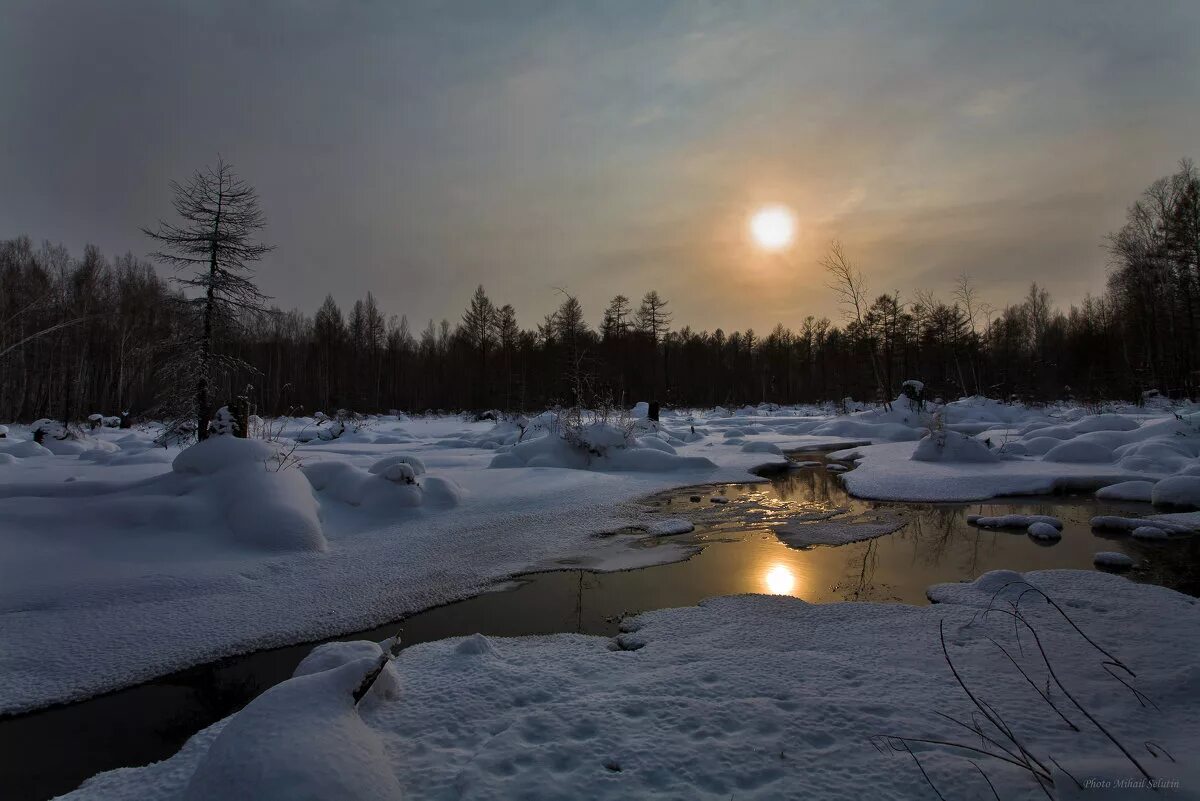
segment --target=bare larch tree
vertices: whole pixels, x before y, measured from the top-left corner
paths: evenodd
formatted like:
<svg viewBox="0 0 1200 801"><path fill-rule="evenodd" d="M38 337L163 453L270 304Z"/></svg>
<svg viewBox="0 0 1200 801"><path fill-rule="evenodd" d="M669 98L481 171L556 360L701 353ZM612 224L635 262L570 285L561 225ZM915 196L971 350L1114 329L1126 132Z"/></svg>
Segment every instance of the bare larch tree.
<svg viewBox="0 0 1200 801"><path fill-rule="evenodd" d="M179 223L160 221L156 230L142 229L160 248L149 255L181 272L172 279L184 288L184 303L189 307L188 328L179 332L166 366L170 396L166 400L167 412L177 421L195 420L197 438L206 439L212 407L211 391L216 371L244 366L238 359L219 352L215 345L218 332L234 332L243 318L264 313L266 297L256 287L249 264L259 261L274 248L254 240L255 233L266 225L255 189L237 176L232 166L219 158L216 165L194 173L186 183L172 182L173 204Z"/></svg>

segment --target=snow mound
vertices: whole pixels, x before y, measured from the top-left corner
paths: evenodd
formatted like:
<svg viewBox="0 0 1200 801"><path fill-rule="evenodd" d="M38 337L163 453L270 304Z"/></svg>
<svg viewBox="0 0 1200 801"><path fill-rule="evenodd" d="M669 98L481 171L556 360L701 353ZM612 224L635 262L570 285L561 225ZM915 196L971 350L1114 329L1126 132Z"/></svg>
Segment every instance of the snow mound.
<svg viewBox="0 0 1200 801"><path fill-rule="evenodd" d="M1029 536L1039 540L1056 540L1060 539L1062 535L1059 527L1043 522L1035 522L1028 526L1027 532Z"/></svg>
<svg viewBox="0 0 1200 801"><path fill-rule="evenodd" d="M1105 431L1131 431L1139 428L1140 424L1138 420L1124 415L1107 413L1084 417L1070 426L1072 431L1078 434Z"/></svg>
<svg viewBox="0 0 1200 801"><path fill-rule="evenodd" d="M1057 517L1045 515L1033 515L1010 514L997 516L967 515L967 523L983 528L1028 528L1036 524L1046 525L1060 530L1063 526L1062 521Z"/></svg>
<svg viewBox="0 0 1200 801"><path fill-rule="evenodd" d="M839 419L813 427L811 435L835 438L870 441L887 441L892 442L920 440L924 435L924 431L899 422L875 422L870 420L848 419Z"/></svg>
<svg viewBox="0 0 1200 801"><path fill-rule="evenodd" d="M0 442L0 453L6 454L17 459L21 459L39 456L49 456L54 455L52 451L32 440L15 441L6 438Z"/></svg>
<svg viewBox="0 0 1200 801"><path fill-rule="evenodd" d="M1132 481L1121 482L1103 487L1097 490L1095 494L1096 498L1104 500L1135 501L1150 502L1155 482L1149 481L1137 480Z"/></svg>
<svg viewBox="0 0 1200 801"><path fill-rule="evenodd" d="M1117 568L1127 568L1132 567L1135 563L1132 557L1120 552L1098 552L1093 556L1093 561L1095 565Z"/></svg>
<svg viewBox="0 0 1200 801"><path fill-rule="evenodd" d="M671 518L654 522L646 528L647 532L656 536L667 536L688 533L694 531L695 527L692 522L684 519L676 518Z"/></svg>
<svg viewBox="0 0 1200 801"><path fill-rule="evenodd" d="M607 471L663 472L716 469L715 463L705 457L688 457L678 455L673 447L658 437L636 437L619 427L604 423L584 425L577 431L546 431L542 436L527 439L501 449L489 466L493 468L541 467Z"/></svg>
<svg viewBox="0 0 1200 801"><path fill-rule="evenodd" d="M281 469L278 452L272 444L264 441L227 436L213 436L181 451L172 464L173 473L194 479L196 492L206 495L223 513L227 525L239 542L271 550L325 550L326 544L319 516L319 508L310 486L298 469Z"/></svg>
<svg viewBox="0 0 1200 801"><path fill-rule="evenodd" d="M963 462L984 463L1000 461L1000 457L983 443L976 439L954 431L943 430L928 433L917 445L911 457L912 460L929 462Z"/></svg>
<svg viewBox="0 0 1200 801"><path fill-rule="evenodd" d="M1064 442L1052 448L1044 455L1043 460L1050 462L1073 463L1111 463L1113 459L1113 450L1097 442L1079 439Z"/></svg>
<svg viewBox="0 0 1200 801"><path fill-rule="evenodd" d="M315 491L323 498L368 511L380 516L385 515L391 510L416 507L429 503L444 506L454 506L460 501L460 492L451 480L421 473L419 480L417 470L406 460L381 460L389 463L377 471L379 462L368 471L343 461L330 459L306 464L301 469Z"/></svg>
<svg viewBox="0 0 1200 801"><path fill-rule="evenodd" d="M780 448L772 443L763 441L756 441L754 442L749 442L742 446L742 451L746 453L766 453L783 456L783 452Z"/></svg>
<svg viewBox="0 0 1200 801"><path fill-rule="evenodd" d="M301 662L293 672L293 678L319 673L339 668L350 663L368 659L377 665L385 652L380 643L364 640L346 642L338 641L326 643L316 646ZM400 696L400 685L393 667L389 665L379 675L365 697L363 703L378 700L397 700Z"/></svg>
<svg viewBox="0 0 1200 801"><path fill-rule="evenodd" d="M1196 528L1186 523L1161 519L1147 520L1143 518L1136 518L1107 515L1093 517L1090 522L1091 527L1096 529L1133 532L1140 527L1150 526L1176 534L1193 534Z"/></svg>
<svg viewBox="0 0 1200 801"><path fill-rule="evenodd" d="M408 454L395 454L376 461L369 469L369 473L378 474L383 473L394 465L401 464L407 465L412 468L413 475L423 475L426 471L426 467L424 462L419 457Z"/></svg>
<svg viewBox="0 0 1200 801"><path fill-rule="evenodd" d="M185 801L210 801L214 799L340 799L400 801L400 788L379 735L365 724L354 703L353 693L378 663L378 658L364 657L347 662L332 669L300 675L271 688L229 719L200 760L182 796Z"/></svg>
<svg viewBox="0 0 1200 801"><path fill-rule="evenodd" d="M248 439L231 436L213 436L183 450L175 458L172 465L173 472L200 475L212 475L231 468L265 463L277 454L272 444L262 440Z"/></svg>
<svg viewBox="0 0 1200 801"><path fill-rule="evenodd" d="M1158 526L1148 525L1143 525L1137 527L1132 530L1131 534L1135 539L1152 540L1158 540L1167 539L1170 535L1167 531Z"/></svg>
<svg viewBox="0 0 1200 801"><path fill-rule="evenodd" d="M1156 505L1170 506L1188 509L1195 509L1200 508L1200 476L1182 475L1178 475L1165 478L1154 485L1150 500Z"/></svg>

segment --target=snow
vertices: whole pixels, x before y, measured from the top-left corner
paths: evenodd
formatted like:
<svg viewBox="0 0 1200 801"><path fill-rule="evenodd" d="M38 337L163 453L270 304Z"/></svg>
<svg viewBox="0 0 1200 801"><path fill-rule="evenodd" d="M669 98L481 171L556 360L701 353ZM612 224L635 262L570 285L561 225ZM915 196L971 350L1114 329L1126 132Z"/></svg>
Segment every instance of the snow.
<svg viewBox="0 0 1200 801"><path fill-rule="evenodd" d="M982 739L941 716L984 719L955 680L950 663L977 697L1018 733L1027 751L1087 782L1140 779L1136 766L1054 687L1052 697L1078 731L1066 726L1000 651L1003 645L1039 688L1053 681L1027 633L1018 648L1012 617L992 610L1017 603L1069 691L1156 779L1191 788L1200 777L1188 755L1200 745L1200 696L1195 691L1194 644L1200 636L1200 608L1194 598L1101 572L1050 571L1022 574L996 570L973 582L930 587L931 607L841 602L818 606L780 595L715 598L694 607L656 611L626 621L621 635L611 639L567 634L509 639L474 636L421 644L403 651L391 666L401 695L353 706L350 692L378 661L372 642L316 659L241 712L195 735L178 755L158 764L100 774L68 798L74 801L224 798L546 798L838 798L935 798L922 770L946 798L971 799L1010 798L1045 798L1028 773L993 758L948 747L913 744L919 758L870 744L881 735L980 744ZM1123 797L1076 791L1064 771L1052 771L1055 797ZM1147 708L1109 672L1116 660L1133 672L1120 677L1156 703ZM1154 758L1141 745L1153 741L1176 759ZM1070 623L1029 586L1044 592L1070 615Z"/></svg>
<svg viewBox="0 0 1200 801"><path fill-rule="evenodd" d="M1036 524L1061 529L1064 525L1058 517L1043 515L1008 514L995 516L967 515L967 523L983 528L1028 528Z"/></svg>
<svg viewBox="0 0 1200 801"><path fill-rule="evenodd" d="M1056 526L1043 522L1033 522L1028 526L1027 533L1036 540L1057 540L1061 538L1062 534L1060 530L1061 524Z"/></svg>
<svg viewBox="0 0 1200 801"><path fill-rule="evenodd" d="M907 522L904 518L893 514L880 514L861 519L836 519L816 520L809 522L794 522L775 527L775 535L787 545L799 548L821 545L842 545L878 537L893 533L904 527Z"/></svg>
<svg viewBox="0 0 1200 801"><path fill-rule="evenodd" d="M467 423L456 417L360 420L337 438L299 443L294 437L317 426L317 417L271 420L278 442L217 436L189 449L155 447L158 429L98 430L87 440L108 455L95 459L94 449L57 455L31 441L31 427L12 425L0 448L0 475L0 611L5 617L5 637L0 639L0 711L10 712L85 697L228 655L369 628L418 610L478 593L526 570L552 568L569 558L593 570L623 569L689 557L696 549L682 544L637 549L638 537L598 539L591 535L645 522L644 512L630 502L656 491L689 484L761 480L747 471L766 464L787 465L780 455L714 446L721 434L684 442L693 420L675 415L658 427L646 420L631 431L632 445L620 444L586 469L540 466L490 471L487 466L523 435L515 421ZM790 409L771 418L756 437L773 438L784 448L828 441L770 431L806 419ZM536 418L523 436L558 448Z"/></svg>
<svg viewBox="0 0 1200 801"><path fill-rule="evenodd" d="M691 521L677 518L670 518L657 521L647 526L646 530L651 534L657 536L668 536L689 533L695 530L695 526Z"/></svg>
<svg viewBox="0 0 1200 801"><path fill-rule="evenodd" d="M1152 492L1155 482L1149 481L1126 481L1106 486L1097 490L1095 494L1098 499L1107 500L1151 502Z"/></svg>
<svg viewBox="0 0 1200 801"><path fill-rule="evenodd" d="M297 676L268 690L223 726L198 762L180 798L189 801L229 798L280 799L373 799L397 801L402 797L400 785L388 759L382 737L365 723L354 703L353 694L379 659L366 656L328 669Z"/></svg>
<svg viewBox="0 0 1200 801"><path fill-rule="evenodd" d="M1179 535L1193 534L1200 529L1200 525L1194 521L1186 519L1172 521L1171 516L1157 516L1150 518L1137 518L1106 515L1093 517L1090 522L1091 526L1096 529L1131 532L1140 527L1146 526L1149 519L1153 526L1163 531Z"/></svg>
<svg viewBox="0 0 1200 801"><path fill-rule="evenodd" d="M778 455L783 455L782 449L770 442L757 441L755 442L749 442L742 446L742 451L746 453L766 453Z"/></svg>
<svg viewBox="0 0 1200 801"><path fill-rule="evenodd" d="M494 468L547 467L589 470L639 471L646 472L711 470L717 467L712 461L702 456L679 456L671 444L655 436L637 437L633 431L605 422L591 422L574 429L550 427L539 436L519 440L499 448L490 466Z"/></svg>
<svg viewBox="0 0 1200 801"><path fill-rule="evenodd" d="M1120 552L1097 552L1093 558L1095 565L1117 568L1125 568L1132 567L1135 563L1132 557Z"/></svg>
<svg viewBox="0 0 1200 801"><path fill-rule="evenodd" d="M696 549L685 541L640 549L644 538L682 533L681 523L649 519L634 500L667 488L759 480L749 470L788 464L782 453L833 447L857 466L827 465L860 497L940 502L1137 481L1158 482L1200 470L1200 438L1191 419L1176 419L1168 407L1094 416L1068 406L1032 407L969 398L914 410L905 402L836 415L831 407L758 406L693 412L664 410L661 421L596 412L568 426L562 411L480 422L455 417L294 417L263 421L253 428L272 441L218 436L186 450L156 447L157 426L123 430L102 427L71 439L46 438L60 453L32 442L33 426L12 424L0 444L0 605L6 632L0 644L0 713L86 697L228 655L364 629L496 586L520 571L558 567L566 560L595 569L620 569L686 557ZM780 538L800 547L848 542L885 532L884 523L861 520L812 527L800 520L781 525ZM1109 463L1056 462L1008 451L1040 437L1055 443L1093 442L1112 454ZM1200 528L1200 523L1155 519L1152 524L1174 535ZM599 538L592 535L642 526L637 535ZM931 449L942 453L935 462L912 457ZM993 460L958 459L987 452ZM717 505L728 499L701 489ZM324 440L312 432L339 430Z"/></svg>
<svg viewBox="0 0 1200 801"><path fill-rule="evenodd" d="M846 486L857 496L881 500L964 501L981 500L1002 495L1047 493L1058 489L1091 488L1131 481L1156 481L1176 473L1183 475L1200 465L1200 433L1190 417L1180 419L1163 410L1087 415L1074 408L1035 409L972 398L941 405L926 404L926 419L913 420L914 412L864 412L852 416L860 434L874 444L832 454L836 458L855 458L859 467L846 475ZM915 447L889 429L900 421L912 431L922 424L933 431ZM965 446L962 440L949 440L951 431L984 447Z"/></svg>
<svg viewBox="0 0 1200 801"><path fill-rule="evenodd" d="M1112 461L1113 451L1100 443L1075 439L1075 440L1067 441L1050 449L1043 457L1044 461L1051 462L1086 463L1108 463Z"/></svg>
<svg viewBox="0 0 1200 801"><path fill-rule="evenodd" d="M1179 475L1166 478L1156 483L1153 488L1150 500L1156 505L1172 506L1189 509L1200 508L1200 476L1190 475Z"/></svg>
<svg viewBox="0 0 1200 801"><path fill-rule="evenodd" d="M979 440L954 431L939 430L929 433L918 443L911 456L912 460L927 462L957 462L990 463L998 462L1000 457Z"/></svg>
<svg viewBox="0 0 1200 801"><path fill-rule="evenodd" d="M1167 539L1170 535L1166 530L1158 526L1143 525L1134 528L1131 533L1134 538L1146 540L1158 540Z"/></svg>

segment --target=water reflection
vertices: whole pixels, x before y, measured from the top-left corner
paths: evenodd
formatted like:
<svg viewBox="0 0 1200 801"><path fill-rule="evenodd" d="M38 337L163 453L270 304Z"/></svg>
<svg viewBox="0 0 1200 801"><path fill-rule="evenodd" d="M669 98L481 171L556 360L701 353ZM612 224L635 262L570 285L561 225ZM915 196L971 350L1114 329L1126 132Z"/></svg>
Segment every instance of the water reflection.
<svg viewBox="0 0 1200 801"><path fill-rule="evenodd" d="M695 488L662 494L648 503L662 514L695 520L697 532L670 540L695 540L706 547L686 562L609 574L573 569L531 575L515 590L488 594L422 612L403 621L336 639L386 639L402 626L406 644L475 633L505 636L567 632L614 635L623 616L660 608L693 605L708 597L744 593L788 594L810 601L897 601L925 604L925 588L934 583L967 580L993 569L1093 568L1092 557L1097 551L1122 551L1141 563L1133 577L1200 595L1200 537L1165 543L1144 542L1110 532L1091 532L1089 520L1098 513L1137 516L1153 513L1149 505L1101 503L1088 496L1056 496L949 505L915 504L883 505L850 498L827 470L816 468L775 476L769 484L732 485L700 493L703 502L691 502ZM264 651L203 666L93 700L0 721L0 783L6 799L38 799L65 792L99 770L146 763L172 754L190 734L238 709L258 693L289 676L312 646L308 644ZM799 518L814 521L900 514L908 524L895 534L841 546L789 547L774 534L774 527ZM1022 531L982 530L966 525L966 514L1053 514L1064 521L1063 538L1049 548L1033 541ZM710 494L723 494L730 502L721 506L706 502Z"/></svg>
<svg viewBox="0 0 1200 801"><path fill-rule="evenodd" d="M769 484L732 485L722 489L730 503L719 505L690 503L695 489L664 493L650 503L664 514L689 517L697 523L696 540L707 545L704 551L685 563L639 571L644 575L611 574L597 578L606 594L621 594L627 608L658 608L666 596L675 596L677 603L691 603L713 595L761 592L794 595L810 602L871 600L926 603L925 589L932 584L972 579L989 570L1094 569L1093 556L1098 551L1119 551L1131 555L1141 566L1130 576L1196 593L1197 544L1190 539L1164 543L1149 543L1090 529L1090 518L1103 514L1138 516L1154 513L1148 504L1101 502L1088 495L1065 495L999 499L973 504L882 504L849 497L835 476L819 468L774 476ZM863 519L900 514L908 522L900 531L880 538L840 546L790 547L775 537L775 527L790 521ZM1046 543L1027 536L1024 530L983 530L966 524L967 514L999 515L1009 513L1055 515L1064 521L1063 539ZM655 584L642 606L641 581Z"/></svg>
<svg viewBox="0 0 1200 801"><path fill-rule="evenodd" d="M768 594L785 595L793 594L796 583L795 574L784 564L775 564L764 574L764 581Z"/></svg>

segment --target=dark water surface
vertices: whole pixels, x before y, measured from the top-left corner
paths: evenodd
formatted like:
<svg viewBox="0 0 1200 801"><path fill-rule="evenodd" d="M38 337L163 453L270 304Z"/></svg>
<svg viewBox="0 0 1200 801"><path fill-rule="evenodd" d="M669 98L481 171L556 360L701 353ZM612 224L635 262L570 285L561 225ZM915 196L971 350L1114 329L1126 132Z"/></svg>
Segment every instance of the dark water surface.
<svg viewBox="0 0 1200 801"><path fill-rule="evenodd" d="M568 632L613 635L622 616L659 608L690 605L708 597L741 593L783 593L814 602L858 600L926 603L925 589L933 583L970 579L991 569L1093 568L1092 555L1101 550L1126 552L1140 563L1130 578L1162 584L1194 595L1200 593L1200 537L1155 544L1092 532L1088 520L1097 514L1145 515L1154 511L1146 504L1098 502L1090 495L1039 496L968 504L876 504L850 498L830 472L819 467L772 475L770 483L673 490L649 500L647 506L665 517L687 517L698 525L694 533L665 539L703 544L705 549L687 561L615 573L570 569L527 575L515 589L490 593L417 613L399 622L335 639L386 639L402 628L405 645L473 633L507 636ZM89 700L0 720L0 799L44 799L69 791L99 771L141 765L169 757L195 732L237 710L269 687L289 677L313 642L222 660ZM788 547L775 536L772 526L790 517L836 510L850 516L884 512L903 515L908 524L894 534L842 546ZM1053 514L1064 521L1063 538L1049 547L1033 540L1022 531L985 531L966 525L966 514ZM725 496L727 504L710 503L713 496Z"/></svg>

